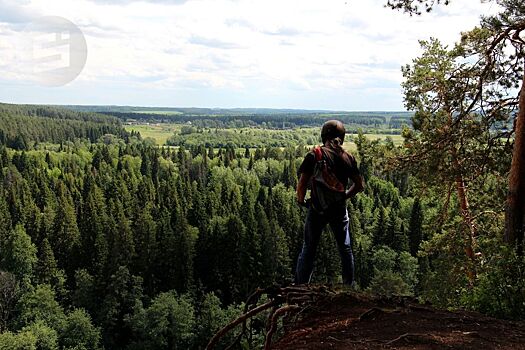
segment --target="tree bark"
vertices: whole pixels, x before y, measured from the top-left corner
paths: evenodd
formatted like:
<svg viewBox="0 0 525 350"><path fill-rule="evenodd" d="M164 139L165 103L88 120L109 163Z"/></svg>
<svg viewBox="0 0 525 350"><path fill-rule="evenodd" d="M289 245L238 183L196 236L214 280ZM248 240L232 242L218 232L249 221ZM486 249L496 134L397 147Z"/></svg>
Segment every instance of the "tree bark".
<svg viewBox="0 0 525 350"><path fill-rule="evenodd" d="M476 228L472 218L469 205L464 181L462 175L456 175L456 186L460 208L460 211L463 218L464 223L467 228L467 232L464 238L464 250L469 262L469 266L467 266L467 273L470 283L473 283L476 277L475 266L475 256L473 247L476 234Z"/></svg>
<svg viewBox="0 0 525 350"><path fill-rule="evenodd" d="M505 221L505 231L504 238L507 243L516 247L518 254L523 255L523 244L525 205L525 73L524 75L519 97L518 113L516 121L515 132L515 137L511 167L509 177L509 191L507 197Z"/></svg>
<svg viewBox="0 0 525 350"><path fill-rule="evenodd" d="M474 243L477 232L471 213L467 195L467 191L462 173L461 165L458 159L457 151L453 146L450 151L453 166L457 175L455 177L457 196L458 194L459 207L462 218L467 230L465 233L462 233L464 242L464 250L468 263L466 267L466 271L471 287L473 284L476 277L475 259L474 248ZM449 125L453 125L452 113L448 112L448 119Z"/></svg>

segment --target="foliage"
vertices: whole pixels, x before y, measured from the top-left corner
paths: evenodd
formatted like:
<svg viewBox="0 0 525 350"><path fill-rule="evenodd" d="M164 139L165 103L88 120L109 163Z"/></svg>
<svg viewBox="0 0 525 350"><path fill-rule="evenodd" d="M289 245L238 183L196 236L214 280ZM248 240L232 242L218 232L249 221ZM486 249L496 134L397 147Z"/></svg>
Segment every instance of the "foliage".
<svg viewBox="0 0 525 350"><path fill-rule="evenodd" d="M18 224L11 232L7 246L2 249L6 252L0 266L6 270L14 274L15 277L19 280L24 281L25 284L29 284L33 278L34 268L37 262L36 249L35 245L31 242L31 238L27 234L23 226Z"/></svg>
<svg viewBox="0 0 525 350"><path fill-rule="evenodd" d="M81 309L75 309L67 315L64 326L60 331L59 338L63 348L66 349L96 350L101 349L100 344L101 337L100 330L92 324L91 318L85 310Z"/></svg>
<svg viewBox="0 0 525 350"><path fill-rule="evenodd" d="M37 349L36 345L37 341L36 337L33 333L29 332L23 332L15 333L9 332L5 332L0 334L0 350L35 350Z"/></svg>
<svg viewBox="0 0 525 350"><path fill-rule="evenodd" d="M515 319L521 319L525 313L525 258L518 256L503 245L500 249L500 253L492 257L494 261L488 262L485 271L480 274L478 283L470 295L465 297L465 304L474 309L498 317L509 317Z"/></svg>
<svg viewBox="0 0 525 350"><path fill-rule="evenodd" d="M0 270L0 332L6 330L12 318L15 311L15 307L19 297L20 293L20 287L18 282L13 274Z"/></svg>
<svg viewBox="0 0 525 350"><path fill-rule="evenodd" d="M525 115L524 74L525 43L521 35L525 29L525 8L522 2L514 0L495 1L500 6L500 13L482 18L479 26L461 35L461 40L451 49L432 39L421 43L425 53L403 68L406 107L415 111L413 121L414 131L405 130L405 151L403 160L426 188L444 197L441 215L431 215L430 221L442 227L424 244L422 257L425 268L422 284L424 297L442 305L455 306L465 304L498 316L522 317L523 311L518 307L517 315L508 305L520 300L523 293L519 283L510 283L510 276L520 278L520 266L509 274L508 263L519 266L520 262L496 249L502 242L502 219L505 215L505 238L510 247L522 255L523 199L522 193L525 186L522 163L524 151L522 119ZM419 7L424 5L428 11L440 4L448 5L448 1L388 1L387 6L403 10L411 14L420 14ZM457 246L463 246L466 259L458 256L462 252ZM455 210L449 210L450 202L459 205ZM519 286L515 288L502 287L506 284ZM505 214L503 210L507 188L507 196ZM457 196L452 194L452 188L456 187ZM468 280L459 275L466 272Z"/></svg>
<svg viewBox="0 0 525 350"><path fill-rule="evenodd" d="M422 8L426 12L431 12L434 6L441 5L439 4L448 5L451 1L449 0L388 0L386 6L397 10L401 10L411 15L415 14L416 15L422 15Z"/></svg>
<svg viewBox="0 0 525 350"><path fill-rule="evenodd" d="M37 321L23 328L18 334L18 336L28 336L33 335L35 338L35 348L39 350L59 350L58 336L57 331L49 327L42 321Z"/></svg>
<svg viewBox="0 0 525 350"><path fill-rule="evenodd" d="M0 143L17 150L26 150L38 143L46 142L61 143L67 141L72 141L78 138L90 139L93 143L106 134L112 134L127 137L126 133L117 119L90 113L81 113L54 107L0 104Z"/></svg>
<svg viewBox="0 0 525 350"><path fill-rule="evenodd" d="M219 298L214 293L206 293L200 306L196 335L197 347L204 348L215 333L238 316L242 309L242 304L238 306L232 305L226 308L223 307ZM219 346L227 346L233 341L234 335L233 332L219 342Z"/></svg>
<svg viewBox="0 0 525 350"><path fill-rule="evenodd" d="M415 287L418 281L416 275L418 267L417 260L405 251L399 253L388 247L380 246L373 252L372 261L374 273L373 277L370 283L369 290L376 294L391 296L392 295L413 295Z"/></svg>
<svg viewBox="0 0 525 350"><path fill-rule="evenodd" d="M132 323L137 335L138 340L130 348L145 349L168 349L179 348L183 349L190 348L194 342L195 315L193 306L189 297L185 296L179 297L174 292L160 293L148 308L139 311L133 316Z"/></svg>
<svg viewBox="0 0 525 350"><path fill-rule="evenodd" d="M17 305L18 311L18 324L21 326L41 321L47 326L56 329L62 329L64 326L66 321L63 307L56 301L54 291L47 285L37 285L35 289L24 294L20 299Z"/></svg>
<svg viewBox="0 0 525 350"><path fill-rule="evenodd" d="M313 129L279 130L252 129L248 128L244 129L205 129L183 126L180 133L176 133L166 141L166 144L172 146L183 146L188 148L203 145L207 148L231 147L235 149L242 148L273 147L290 147L299 144L304 144L311 145L319 143L319 132L317 128Z"/></svg>

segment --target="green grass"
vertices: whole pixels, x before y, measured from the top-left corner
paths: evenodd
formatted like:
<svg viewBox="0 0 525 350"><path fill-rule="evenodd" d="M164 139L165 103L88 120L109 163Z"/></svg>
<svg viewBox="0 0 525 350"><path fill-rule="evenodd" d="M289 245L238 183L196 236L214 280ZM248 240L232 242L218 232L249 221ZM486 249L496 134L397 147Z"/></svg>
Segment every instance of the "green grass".
<svg viewBox="0 0 525 350"><path fill-rule="evenodd" d="M131 130L140 132L142 138L152 138L156 140L157 145L164 145L169 137L173 135L174 132L180 130L182 125L178 124L164 123L159 124L153 124L129 125L125 125L125 129L130 132L133 131Z"/></svg>
<svg viewBox="0 0 525 350"><path fill-rule="evenodd" d="M370 134L364 134L369 140L373 141L379 139L384 140L388 137L390 137L393 141L395 145L401 145L403 141L403 139L402 135L394 135L380 134L376 134L372 133ZM352 137L357 137L357 134L351 134Z"/></svg>
<svg viewBox="0 0 525 350"><path fill-rule="evenodd" d="M400 135L396 135L376 134L364 134L365 137L371 141L378 140L384 140L388 137L389 137L393 140L394 144L394 145L398 146L402 144L403 142L403 137ZM350 153L358 151L357 150L357 145L352 141L345 141L344 146L345 150L349 151ZM354 138L357 137L357 134L350 135Z"/></svg>

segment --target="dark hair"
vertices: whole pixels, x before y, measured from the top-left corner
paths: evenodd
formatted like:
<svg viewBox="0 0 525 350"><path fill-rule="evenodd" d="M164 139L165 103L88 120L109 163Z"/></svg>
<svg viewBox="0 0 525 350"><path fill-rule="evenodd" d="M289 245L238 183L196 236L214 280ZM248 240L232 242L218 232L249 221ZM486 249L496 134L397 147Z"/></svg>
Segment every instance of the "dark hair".
<svg viewBox="0 0 525 350"><path fill-rule="evenodd" d="M342 147L343 142L340 137L336 137L336 138L331 139L326 142L327 146L339 153L344 151Z"/></svg>

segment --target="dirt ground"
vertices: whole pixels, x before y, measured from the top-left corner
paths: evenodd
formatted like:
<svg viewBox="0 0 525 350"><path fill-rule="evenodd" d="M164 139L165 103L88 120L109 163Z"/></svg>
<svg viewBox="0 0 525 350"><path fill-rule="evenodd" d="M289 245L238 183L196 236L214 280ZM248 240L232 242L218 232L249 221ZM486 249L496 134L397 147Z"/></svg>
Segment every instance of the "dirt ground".
<svg viewBox="0 0 525 350"><path fill-rule="evenodd" d="M477 313L461 311L452 312L433 308L405 298L374 298L348 293L338 295L319 303L295 322L289 322L282 337L274 342L272 349L290 350L295 349L472 349L478 350L493 349L525 349L525 323L508 321L491 318Z"/></svg>

